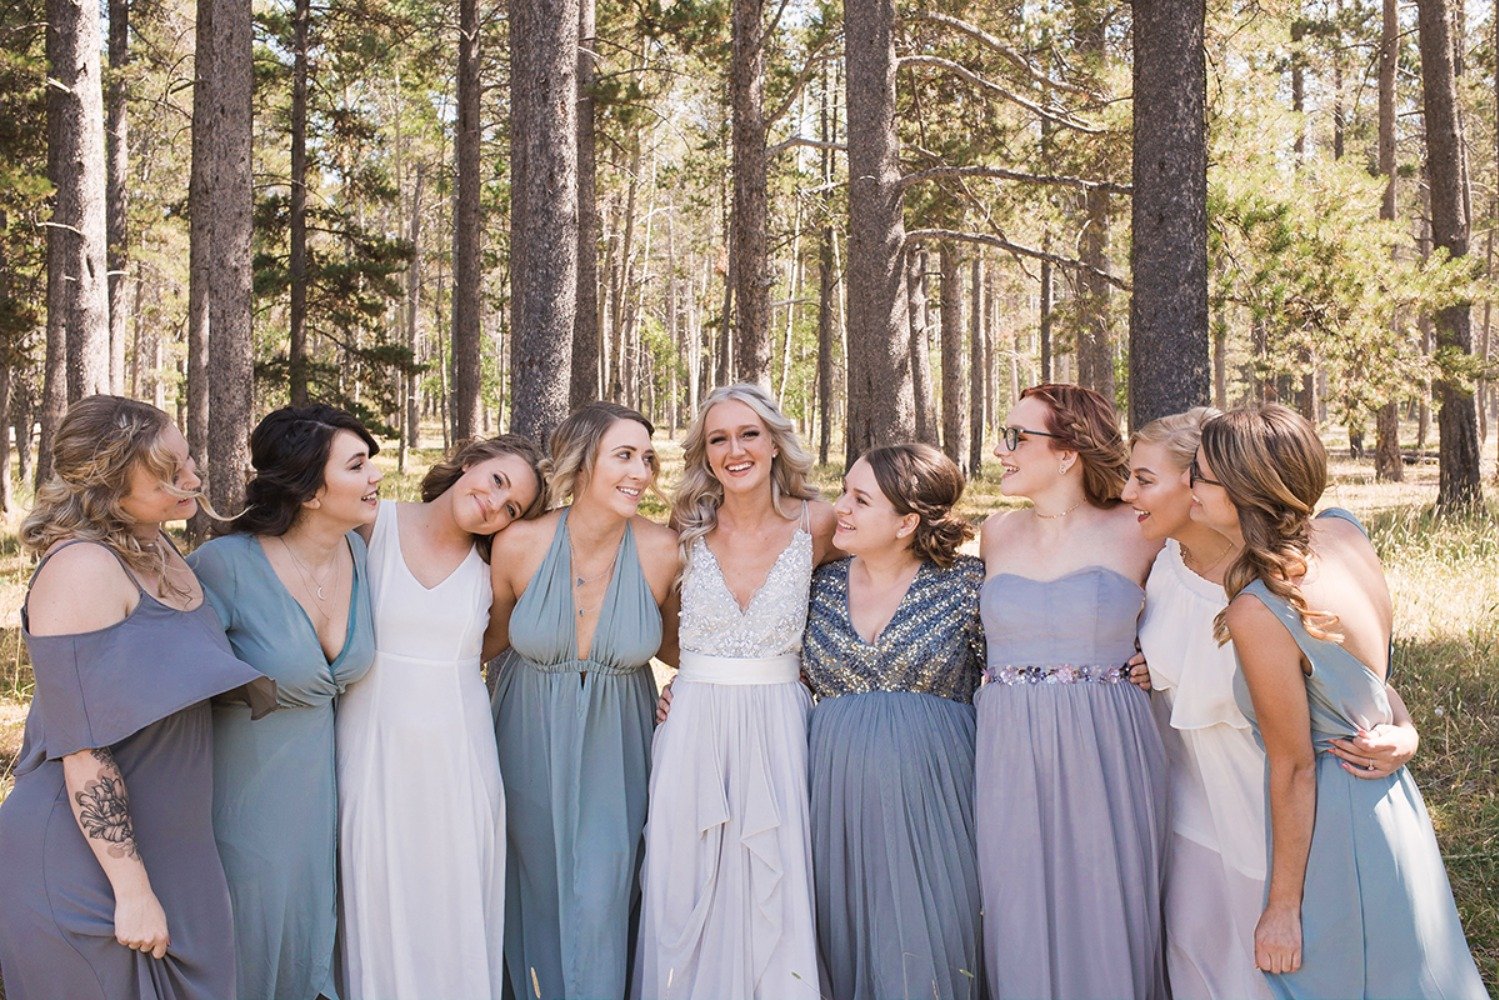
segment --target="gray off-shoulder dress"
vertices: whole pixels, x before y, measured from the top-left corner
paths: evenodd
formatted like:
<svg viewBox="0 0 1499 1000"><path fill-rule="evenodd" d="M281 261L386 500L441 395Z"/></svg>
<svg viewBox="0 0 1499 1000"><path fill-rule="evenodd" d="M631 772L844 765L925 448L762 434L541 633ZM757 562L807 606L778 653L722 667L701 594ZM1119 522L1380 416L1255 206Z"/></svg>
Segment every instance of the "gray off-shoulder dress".
<svg viewBox="0 0 1499 1000"><path fill-rule="evenodd" d="M833 1000L973 999L981 996L980 900L975 852L974 779L975 716L971 701L983 664L983 633L977 609L983 564L968 556L948 570L924 562L889 622L871 644L859 636L849 619L847 558L820 568L814 575L803 652L804 671L818 699L810 725L810 810L818 940Z"/></svg>
<svg viewBox="0 0 1499 1000"><path fill-rule="evenodd" d="M257 715L274 707L274 684L234 656L212 607L205 602L188 612L174 609L141 590L137 607L121 623L77 635L25 636L35 670L36 686L13 790L0 809L0 970L8 1000L222 1000L235 995L235 960L230 897L212 831L212 732L208 698L221 695L247 698ZM114 937L114 897L109 882L73 817L64 783L62 758L85 749L109 748L123 778L137 847L167 921L171 944L163 960L121 946Z"/></svg>
<svg viewBox="0 0 1499 1000"><path fill-rule="evenodd" d="M1301 910L1303 962L1297 973L1266 976L1273 994L1283 1000L1326 1000L1346 997L1479 999L1488 995L1468 947L1425 803L1407 767L1381 779L1362 779L1349 774L1330 751L1332 738L1349 738L1392 720L1385 682L1343 646L1310 636L1293 607L1256 580L1241 591L1262 602L1284 625L1312 669L1305 680L1313 746L1316 752L1316 812L1306 868ZM1234 675L1235 700L1260 736L1254 707L1241 670ZM1362 525L1349 512L1334 508L1321 514Z"/></svg>
<svg viewBox="0 0 1499 1000"><path fill-rule="evenodd" d="M334 979L337 885L338 806L334 750L334 700L351 683L365 675L374 659L374 641L363 539L351 532L348 541L355 568L344 646L331 662L325 656L312 622L275 573L257 536L233 534L207 542L188 557L236 655L276 681L279 711L256 722L243 705L214 705L214 830L233 902L239 1000L309 1000L318 996L337 998Z"/></svg>
<svg viewBox="0 0 1499 1000"><path fill-rule="evenodd" d="M656 689L647 663L661 644L662 625L658 606L641 569L632 528L626 526L587 657L578 657L566 510L542 564L517 603L510 621L511 654L503 660L493 704L499 759L507 797L507 867L505 933L506 996L536 1000L621 998L627 990L646 810L651 740Z"/></svg>
<svg viewBox="0 0 1499 1000"><path fill-rule="evenodd" d="M991 996L1002 998L1164 1000L1169 996L1164 962L1162 897L1169 803L1164 749L1146 694L1129 682L1125 664L1135 651L1136 625L1145 594L1135 581L1103 566L1090 566L1048 581L1001 573L985 582L982 599L989 677L975 699L978 720L976 798L979 827L979 869L983 885L985 958Z"/></svg>

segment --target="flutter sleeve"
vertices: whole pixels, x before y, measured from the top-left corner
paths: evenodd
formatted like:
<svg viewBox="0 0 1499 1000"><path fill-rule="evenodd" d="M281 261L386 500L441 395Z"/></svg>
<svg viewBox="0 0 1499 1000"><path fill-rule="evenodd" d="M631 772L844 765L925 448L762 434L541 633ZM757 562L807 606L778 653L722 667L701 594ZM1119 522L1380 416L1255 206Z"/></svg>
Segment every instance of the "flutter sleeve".
<svg viewBox="0 0 1499 1000"><path fill-rule="evenodd" d="M250 536L230 535L209 541L188 555L186 560L203 588L205 599L226 631L232 631L236 623L235 609L238 599L238 565L245 554L242 539L249 539L251 544L257 544Z"/></svg>

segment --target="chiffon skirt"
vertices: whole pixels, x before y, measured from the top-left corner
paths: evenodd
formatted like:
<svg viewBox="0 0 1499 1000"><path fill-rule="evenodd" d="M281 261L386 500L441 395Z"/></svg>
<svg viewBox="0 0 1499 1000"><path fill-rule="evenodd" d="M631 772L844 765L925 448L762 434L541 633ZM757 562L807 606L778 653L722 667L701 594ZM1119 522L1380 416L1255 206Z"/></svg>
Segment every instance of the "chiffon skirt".
<svg viewBox="0 0 1499 1000"><path fill-rule="evenodd" d="M807 720L811 709L809 692L797 679L797 657L789 656L789 680L759 683L724 683L701 680L685 665L674 684L669 720L657 729L653 746L638 956L633 994L638 1000L709 998L713 1000L816 1000L818 989L807 785ZM729 660L707 657L720 677L744 680L754 673L743 668L779 665L777 660Z"/></svg>
<svg viewBox="0 0 1499 1000"><path fill-rule="evenodd" d="M881 1000L978 998L981 990L980 915L973 798L975 717L972 706L922 693L872 692L824 699L813 711L810 735L811 815L819 947L826 966L831 1000Z"/></svg>
<svg viewBox="0 0 1499 1000"><path fill-rule="evenodd" d="M1126 683L985 684L978 692L977 811L984 841L978 857L984 904L984 954L992 997L1142 1000L1168 997L1164 964L1162 898L1168 815L1165 754L1145 693Z"/></svg>

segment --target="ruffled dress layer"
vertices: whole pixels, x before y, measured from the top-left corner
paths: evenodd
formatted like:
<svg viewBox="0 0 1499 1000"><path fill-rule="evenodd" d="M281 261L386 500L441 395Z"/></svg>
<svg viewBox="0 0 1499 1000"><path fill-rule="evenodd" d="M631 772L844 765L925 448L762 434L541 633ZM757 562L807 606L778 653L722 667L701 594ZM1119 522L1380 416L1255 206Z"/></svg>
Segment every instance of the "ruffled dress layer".
<svg viewBox="0 0 1499 1000"><path fill-rule="evenodd" d="M871 644L861 639L848 617L848 559L822 567L814 575L804 651L804 668L818 698L810 730L811 818L818 940L833 1000L899 1000L903 998L977 998L981 995L980 900L975 848L973 691L982 672L983 638L977 611L982 563L963 556L951 570L924 563L889 623Z"/></svg>
<svg viewBox="0 0 1499 1000"><path fill-rule="evenodd" d="M136 607L126 619L105 629L74 635L25 636L37 679L13 790L0 807L0 962L8 1000L222 1000L235 994L236 967L230 896L213 834L212 722L208 699L222 694L246 700L259 717L275 706L275 684L233 655L217 616L206 601L188 612L169 607L142 590ZM162 960L120 945L115 939L113 889L74 819L63 777L62 757L94 748L109 748L124 782L136 844L166 918L171 945Z"/></svg>

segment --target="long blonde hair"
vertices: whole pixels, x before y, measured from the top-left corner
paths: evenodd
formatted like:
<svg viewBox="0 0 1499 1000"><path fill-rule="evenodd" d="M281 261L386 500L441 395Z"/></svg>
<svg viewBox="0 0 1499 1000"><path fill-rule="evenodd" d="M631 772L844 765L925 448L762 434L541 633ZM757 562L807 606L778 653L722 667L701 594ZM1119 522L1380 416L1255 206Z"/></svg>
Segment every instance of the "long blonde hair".
<svg viewBox="0 0 1499 1000"><path fill-rule="evenodd" d="M1309 635L1322 640L1341 642L1336 615L1310 609L1295 579L1305 574L1311 550L1310 532L1315 506L1327 486L1327 455L1315 429L1300 414L1280 404L1268 403L1233 410L1208 421L1202 429L1201 452L1237 510L1244 545L1225 573L1224 586L1230 603L1251 582L1259 579L1270 592L1284 599L1296 612ZM1225 610L1215 618L1214 635L1221 645L1230 639Z"/></svg>
<svg viewBox="0 0 1499 1000"><path fill-rule="evenodd" d="M702 403L687 433L684 444L684 471L673 500L672 521L678 532L683 565L690 565L690 550L696 539L706 536L717 525L717 513L724 496L723 486L712 473L707 460L706 419L713 406L729 401L737 401L749 407L767 428L776 454L772 459L770 481L773 507L781 517L791 519L797 516L797 510L784 504L788 501L817 499L818 493L809 480L814 460L802 445L790 420L784 416L766 391L758 384L740 383L715 388Z"/></svg>
<svg viewBox="0 0 1499 1000"><path fill-rule="evenodd" d="M171 421L166 413L147 404L122 397L101 394L82 398L70 406L58 428L52 446L53 476L38 488L35 505L20 527L20 542L37 557L62 540L86 540L102 543L116 552L134 571L160 580L162 589L176 597L187 596L168 581L166 548L155 543L142 543L132 531L133 522L120 505L130 491L132 471L139 464L159 480L167 492L182 499L194 499L213 516L200 492L177 489L174 482L180 468L161 441Z"/></svg>
<svg viewBox="0 0 1499 1000"><path fill-rule="evenodd" d="M1163 446L1170 457L1184 470L1190 466L1200 445L1202 429L1206 422L1221 415L1222 411L1210 406L1198 406L1183 412L1157 418L1133 433L1130 444L1145 443Z"/></svg>

